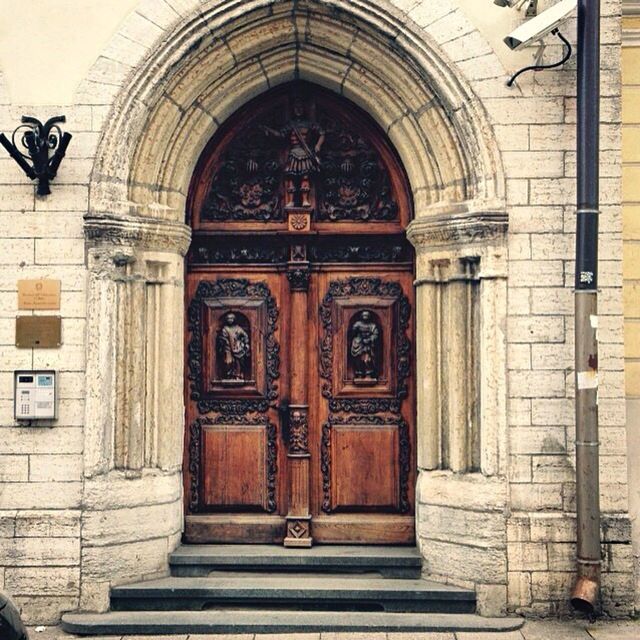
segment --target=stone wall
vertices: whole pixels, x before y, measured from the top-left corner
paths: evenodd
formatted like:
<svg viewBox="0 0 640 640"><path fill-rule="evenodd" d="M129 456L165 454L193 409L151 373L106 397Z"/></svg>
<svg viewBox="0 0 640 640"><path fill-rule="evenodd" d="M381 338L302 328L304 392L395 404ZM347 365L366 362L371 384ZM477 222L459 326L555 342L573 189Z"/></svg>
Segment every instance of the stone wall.
<svg viewBox="0 0 640 640"><path fill-rule="evenodd" d="M297 77L320 83L361 104L387 130L406 167L413 191L416 219L410 233L418 249L418 536L427 576L477 588L482 614L520 612L546 614L564 611L573 574L574 543L573 350L572 268L575 219L575 58L564 69L525 76L509 90L501 60L455 0L199 2L195 0L142 1L121 26L78 89L75 104L37 107L36 116L65 112L73 139L49 198L39 198L10 158L0 156L0 426L0 585L15 597L30 622L55 623L61 611L79 608L105 610L109 585L165 573L168 553L179 541L181 528L182 386L182 258L189 239L183 216L190 175L203 145L228 115L262 90ZM633 587L627 495L623 351L619 77L620 1L603 1L603 149L600 325L604 591L606 611L616 616L633 611ZM457 393L482 439L478 464L451 463L437 452L443 428L459 434L464 417L433 406L429 374L455 371L456 360L432 363L432 295L457 296L441 266L457 270L470 258L479 268L466 278L478 290L476 323L467 334L477 336L477 381L461 387L450 374L447 390ZM44 276L62 280L63 347L57 350L20 350L13 348L17 279ZM13 421L12 371L35 366L60 371L60 418L53 427L20 427ZM11 104L0 90L0 130L9 133L31 106ZM550 46L546 58L559 58L559 47ZM566 31L575 40L575 19Z"/></svg>

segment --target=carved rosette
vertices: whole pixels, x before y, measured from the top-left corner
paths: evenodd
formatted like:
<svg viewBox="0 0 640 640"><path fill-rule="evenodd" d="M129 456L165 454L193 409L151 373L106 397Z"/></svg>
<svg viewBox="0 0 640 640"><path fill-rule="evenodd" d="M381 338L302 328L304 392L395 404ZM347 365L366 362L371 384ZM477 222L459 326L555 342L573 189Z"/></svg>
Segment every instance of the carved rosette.
<svg viewBox="0 0 640 640"><path fill-rule="evenodd" d="M200 511L201 480L201 472L202 432L204 426L218 426L231 424L236 425L246 425L250 426L261 425L266 426L267 446L266 450L267 456L266 464L267 478L267 498L266 511L273 514L277 509L276 495L277 475L277 433L276 426L263 417L249 417L242 415L221 415L214 418L208 416L199 418L192 423L189 428L189 471L190 475L189 496L189 506L191 514Z"/></svg>
<svg viewBox="0 0 640 640"><path fill-rule="evenodd" d="M355 415L344 418L340 418L334 415L330 415L328 421L323 424L321 444L321 466L323 494L322 510L329 515L333 509L331 502L331 430L336 424L345 425L397 425L399 438L399 511L406 514L411 508L409 500L409 483L411 452L411 448L408 423L401 417L386 417L366 415ZM367 473L365 468L362 473Z"/></svg>
<svg viewBox="0 0 640 640"><path fill-rule="evenodd" d="M280 355L280 348L275 336L277 326L278 312L275 300L266 284L261 282L253 283L246 279L221 279L214 281L204 281L200 283L189 305L187 314L188 328L191 335L188 345L188 362L191 397L196 403L200 413L219 412L238 415L251 411L264 412L274 405L278 396L277 381L279 377ZM266 393L262 398L252 399L236 399L214 398L207 395L204 390L203 359L203 304L205 300L226 297L242 297L265 300L267 313L265 338L266 360Z"/></svg>
<svg viewBox="0 0 640 640"><path fill-rule="evenodd" d="M291 406L289 410L289 429L290 433L289 440L289 454L308 454L308 411L306 406Z"/></svg>
<svg viewBox="0 0 640 640"><path fill-rule="evenodd" d="M411 312L411 305L400 284L396 282L386 282L379 278L355 277L346 280L332 281L320 307L320 317L324 330L320 345L320 375L325 381L322 386L322 394L329 402L329 409L333 412L348 412L360 414L367 414L383 412L400 412L402 401L408 394L408 381L411 365L410 356L411 346L407 333ZM397 384L395 398L336 398L333 394L333 348L335 329L333 325L333 306L337 297L376 296L396 299L398 303L399 324L396 336L396 368Z"/></svg>

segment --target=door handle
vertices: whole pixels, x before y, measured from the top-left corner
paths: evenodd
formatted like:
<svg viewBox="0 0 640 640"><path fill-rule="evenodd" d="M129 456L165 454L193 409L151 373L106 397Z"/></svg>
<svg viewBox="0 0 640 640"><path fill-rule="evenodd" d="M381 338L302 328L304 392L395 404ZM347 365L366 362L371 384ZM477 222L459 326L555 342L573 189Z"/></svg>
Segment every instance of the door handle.
<svg viewBox="0 0 640 640"><path fill-rule="evenodd" d="M289 410L290 404L288 399L283 399L280 403L278 407L278 411L280 419L280 424L282 437L284 442L288 445L290 438L290 433Z"/></svg>

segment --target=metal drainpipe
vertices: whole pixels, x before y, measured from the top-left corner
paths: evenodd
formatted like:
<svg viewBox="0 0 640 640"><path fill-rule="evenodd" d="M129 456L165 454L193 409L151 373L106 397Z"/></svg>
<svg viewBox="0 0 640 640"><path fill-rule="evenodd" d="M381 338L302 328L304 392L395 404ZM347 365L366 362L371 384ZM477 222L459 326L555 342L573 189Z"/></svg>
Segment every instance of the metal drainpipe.
<svg viewBox="0 0 640 640"><path fill-rule="evenodd" d="M598 275L599 159L600 49L600 0L578 0L577 159L577 217L576 240L575 321L576 421L577 564L577 579L571 594L571 604L575 609L593 615L599 612L601 559L600 529L598 413L597 398L598 390L597 297Z"/></svg>

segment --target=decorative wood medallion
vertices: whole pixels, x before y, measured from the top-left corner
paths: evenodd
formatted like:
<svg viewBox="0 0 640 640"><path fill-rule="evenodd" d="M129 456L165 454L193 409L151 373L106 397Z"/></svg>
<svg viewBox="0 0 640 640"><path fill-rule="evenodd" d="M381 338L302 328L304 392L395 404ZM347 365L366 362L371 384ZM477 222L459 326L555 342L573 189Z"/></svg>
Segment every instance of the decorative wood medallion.
<svg viewBox="0 0 640 640"><path fill-rule="evenodd" d="M185 350L186 400L185 477L186 541L201 543L275 543L304 548L319 543L410 544L414 543L415 421L413 362L413 250L403 232L411 218L411 199L404 171L384 132L360 108L320 87L300 82L279 87L254 100L220 126L198 162L188 197L188 213L194 236L187 256Z"/></svg>

